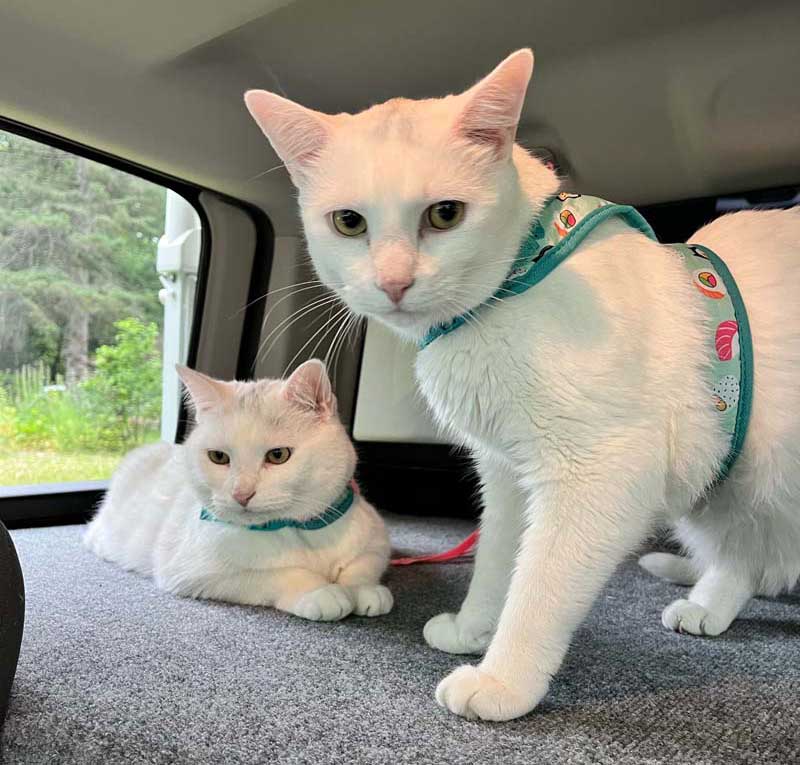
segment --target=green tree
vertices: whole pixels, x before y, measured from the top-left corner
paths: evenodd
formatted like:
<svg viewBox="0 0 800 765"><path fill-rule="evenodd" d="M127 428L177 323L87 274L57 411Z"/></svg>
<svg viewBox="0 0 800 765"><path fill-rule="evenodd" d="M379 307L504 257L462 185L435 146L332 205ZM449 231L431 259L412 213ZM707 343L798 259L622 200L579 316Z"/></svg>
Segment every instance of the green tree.
<svg viewBox="0 0 800 765"><path fill-rule="evenodd" d="M115 321L124 316L136 316L148 322L161 322L161 309L156 297L160 285L155 270L155 245L163 227L165 189L95 162L7 133L0 132L0 368L14 368L43 358L50 366L52 379L61 373L70 385L87 377L92 350L112 340Z"/></svg>
<svg viewBox="0 0 800 765"><path fill-rule="evenodd" d="M146 435L158 427L161 403L161 354L158 345L158 326L154 323L144 323L134 318L128 318L115 322L116 336L113 344L100 346L96 351L95 374L80 386L88 398L95 420L102 426L98 438L116 448L126 448L142 442Z"/></svg>

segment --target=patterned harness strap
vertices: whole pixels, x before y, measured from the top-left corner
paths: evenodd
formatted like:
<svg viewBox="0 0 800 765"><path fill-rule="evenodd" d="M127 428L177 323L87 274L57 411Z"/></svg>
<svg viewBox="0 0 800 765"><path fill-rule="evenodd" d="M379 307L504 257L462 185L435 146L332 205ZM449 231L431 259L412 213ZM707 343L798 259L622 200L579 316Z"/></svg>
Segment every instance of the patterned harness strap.
<svg viewBox="0 0 800 765"><path fill-rule="evenodd" d="M753 366L752 340L745 305L734 279L724 262L711 249L698 245L675 244L670 246L679 254L690 273L693 285L708 299L706 307L714 328L708 349L712 359L712 389L709 393L709 403L721 413L723 428L731 437L730 449L713 484L726 478L743 447L752 404ZM570 256L597 225L613 217L622 221L657 242L655 234L643 217L632 207L614 204L600 198L562 192L547 203L538 219L533 222L508 275L495 296L504 298L524 292L539 283ZM447 552L411 558L399 558L392 561L393 566L461 560L472 550L478 539L478 531ZM419 345L421 351L439 338L456 330L467 322L465 316L458 316L448 322L432 326ZM477 310L490 309L489 300Z"/></svg>

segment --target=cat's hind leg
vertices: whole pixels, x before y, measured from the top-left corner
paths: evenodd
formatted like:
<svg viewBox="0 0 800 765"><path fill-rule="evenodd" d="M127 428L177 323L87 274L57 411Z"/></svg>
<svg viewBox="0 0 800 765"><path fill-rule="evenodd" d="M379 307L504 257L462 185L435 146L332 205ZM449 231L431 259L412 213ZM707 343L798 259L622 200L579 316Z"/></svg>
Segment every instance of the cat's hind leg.
<svg viewBox="0 0 800 765"><path fill-rule="evenodd" d="M683 633L704 636L716 636L727 630L730 625L753 595L753 588L748 576L728 565L720 564L710 566L702 575L686 599L677 599L662 612L662 623L668 628Z"/></svg>
<svg viewBox="0 0 800 765"><path fill-rule="evenodd" d="M752 595L752 590L747 581L733 572L718 566L709 568L700 576L696 565L688 557L662 552L652 552L639 558L639 565L648 572L671 583L686 586L694 586L688 598L675 600L662 612L662 623L668 628L679 632L697 635L714 636L726 630Z"/></svg>
<svg viewBox="0 0 800 765"><path fill-rule="evenodd" d="M645 556L639 562L645 569L673 583L694 585L686 597L677 599L662 611L663 626L681 633L702 636L716 636L726 631L750 599L759 591L758 584L767 563L766 552L770 547L771 527L769 513L754 512L749 496L723 482L708 499L679 521L676 531L684 546L691 554L689 558L656 553Z"/></svg>
<svg viewBox="0 0 800 765"><path fill-rule="evenodd" d="M674 584L693 587L687 598L678 599L662 611L662 622L666 628L683 633L706 636L716 636L725 631L754 593L748 577L723 564L709 566L703 574L698 574L698 567L689 557L661 552L652 552L639 558L639 565L651 574Z"/></svg>
<svg viewBox="0 0 800 765"><path fill-rule="evenodd" d="M662 552L652 552L639 557L639 565L645 570L657 577L678 585L689 586L696 584L700 576L694 563L685 556Z"/></svg>

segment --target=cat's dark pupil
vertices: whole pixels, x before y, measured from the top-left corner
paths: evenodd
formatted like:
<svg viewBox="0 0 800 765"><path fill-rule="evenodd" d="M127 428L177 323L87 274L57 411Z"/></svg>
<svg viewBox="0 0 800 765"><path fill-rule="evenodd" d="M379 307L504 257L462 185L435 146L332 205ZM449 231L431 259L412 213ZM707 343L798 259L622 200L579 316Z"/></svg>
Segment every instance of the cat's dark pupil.
<svg viewBox="0 0 800 765"><path fill-rule="evenodd" d="M356 212L351 210L345 210L340 214L340 218L346 227L352 229L358 227L362 218L362 216Z"/></svg>
<svg viewBox="0 0 800 765"><path fill-rule="evenodd" d="M457 216L457 208L455 202L442 202L437 205L436 211L439 217L446 222L452 221Z"/></svg>

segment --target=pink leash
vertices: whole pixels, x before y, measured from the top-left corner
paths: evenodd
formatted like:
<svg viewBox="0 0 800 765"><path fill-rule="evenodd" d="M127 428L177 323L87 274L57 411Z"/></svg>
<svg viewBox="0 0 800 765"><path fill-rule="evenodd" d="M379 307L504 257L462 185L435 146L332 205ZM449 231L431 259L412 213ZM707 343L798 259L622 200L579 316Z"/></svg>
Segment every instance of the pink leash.
<svg viewBox="0 0 800 765"><path fill-rule="evenodd" d="M475 546L479 536L479 531L476 530L459 544L449 550L440 553L432 554L416 557L411 557L395 558L390 561L392 566L402 566L423 563L437 563L455 561L466 558Z"/></svg>
<svg viewBox="0 0 800 765"><path fill-rule="evenodd" d="M479 531L477 530L465 539L454 547L449 550L439 553L415 557L407 557L391 559L390 563L394 566L403 566L424 563L439 563L452 561L456 561L467 558L475 546L479 536ZM351 487L356 495L360 495L360 489L354 478L350 483Z"/></svg>

